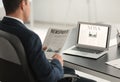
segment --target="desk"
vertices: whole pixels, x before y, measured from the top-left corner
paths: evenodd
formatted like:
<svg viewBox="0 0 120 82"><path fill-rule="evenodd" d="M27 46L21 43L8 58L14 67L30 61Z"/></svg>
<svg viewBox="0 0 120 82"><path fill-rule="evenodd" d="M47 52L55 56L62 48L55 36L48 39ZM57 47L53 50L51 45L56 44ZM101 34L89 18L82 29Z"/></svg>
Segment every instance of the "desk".
<svg viewBox="0 0 120 82"><path fill-rule="evenodd" d="M73 56L63 54L64 64L64 65L77 70L93 75L104 79L108 80L112 82L120 82L120 70L106 64L105 63L105 62L115 59L120 58L120 48L118 49L117 50L117 46L112 46L114 47L110 47L108 54L105 55L96 60L94 59L85 58L81 57ZM70 36L67 40L65 46L64 44L64 49L66 49L70 47L76 43L77 41L77 36L76 36L78 31L77 31L78 29L76 28L72 30L70 34ZM41 31L41 28L38 33L42 33L44 31ZM44 37L39 35L41 34L37 34L41 37L42 37ZM44 41L43 39L45 38L43 38L42 41Z"/></svg>
<svg viewBox="0 0 120 82"><path fill-rule="evenodd" d="M117 50L117 46L112 46L114 47L110 47L108 54L106 54L98 59L97 60L93 59L86 58L82 57L73 56L69 55L65 55L64 53L63 57L65 62L65 66L67 66L80 71L96 76L110 81L113 82L120 82L120 69L115 68L106 64L105 63L105 62L115 59L120 58L120 48L118 49Z"/></svg>

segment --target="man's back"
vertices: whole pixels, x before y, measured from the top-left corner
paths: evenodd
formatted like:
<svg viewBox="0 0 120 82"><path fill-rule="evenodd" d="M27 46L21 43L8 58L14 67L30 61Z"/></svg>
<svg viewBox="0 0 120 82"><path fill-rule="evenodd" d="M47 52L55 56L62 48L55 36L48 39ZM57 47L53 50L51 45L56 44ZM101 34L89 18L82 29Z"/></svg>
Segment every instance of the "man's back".
<svg viewBox="0 0 120 82"><path fill-rule="evenodd" d="M26 56L27 58L32 71L33 71L33 73L38 81L43 82L55 82L61 78L63 77L63 71L62 67L60 63L57 59L53 59L51 62L51 63L47 60L42 49L42 45L40 40L38 36L38 35L33 32L29 30L19 21L11 18L5 17L4 17L2 21L0 23L0 29L4 31L8 32L17 36L21 41L24 47L26 54Z"/></svg>

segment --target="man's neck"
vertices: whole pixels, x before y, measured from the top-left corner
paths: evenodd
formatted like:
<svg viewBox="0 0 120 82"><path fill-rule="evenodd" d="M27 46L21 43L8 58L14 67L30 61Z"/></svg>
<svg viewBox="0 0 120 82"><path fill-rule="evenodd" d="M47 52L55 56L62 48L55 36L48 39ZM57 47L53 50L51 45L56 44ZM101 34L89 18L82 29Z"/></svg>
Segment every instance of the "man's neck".
<svg viewBox="0 0 120 82"><path fill-rule="evenodd" d="M22 23L24 23L23 20L22 20L19 18L12 16L8 15L4 16L10 18L17 20Z"/></svg>

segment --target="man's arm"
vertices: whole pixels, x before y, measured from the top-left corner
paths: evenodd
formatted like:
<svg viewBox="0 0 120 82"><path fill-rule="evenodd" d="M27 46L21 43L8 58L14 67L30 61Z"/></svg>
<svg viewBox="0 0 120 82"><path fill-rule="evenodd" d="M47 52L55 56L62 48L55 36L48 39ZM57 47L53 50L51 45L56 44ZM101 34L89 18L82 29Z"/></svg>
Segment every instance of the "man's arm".
<svg viewBox="0 0 120 82"><path fill-rule="evenodd" d="M62 63L62 59L61 59L57 56L53 57L53 59L50 63L46 58L44 52L42 49L42 46L41 41L37 35L35 34L34 34L29 41L29 46L28 44L29 48L28 60L30 63L30 65L37 78L40 82L57 82L57 80L61 79L63 76L63 70Z"/></svg>

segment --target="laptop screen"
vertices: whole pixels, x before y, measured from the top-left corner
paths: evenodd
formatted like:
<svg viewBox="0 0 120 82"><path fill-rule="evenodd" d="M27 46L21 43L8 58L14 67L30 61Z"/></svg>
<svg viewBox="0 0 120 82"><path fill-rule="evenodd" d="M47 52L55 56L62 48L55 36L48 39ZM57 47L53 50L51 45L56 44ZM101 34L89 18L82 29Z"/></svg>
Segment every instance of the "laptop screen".
<svg viewBox="0 0 120 82"><path fill-rule="evenodd" d="M79 27L80 25L79 30L79 35L78 44L83 45L91 46L105 48L107 47L107 42L108 36L109 32L108 34L109 29L108 26L91 24L80 24Z"/></svg>

